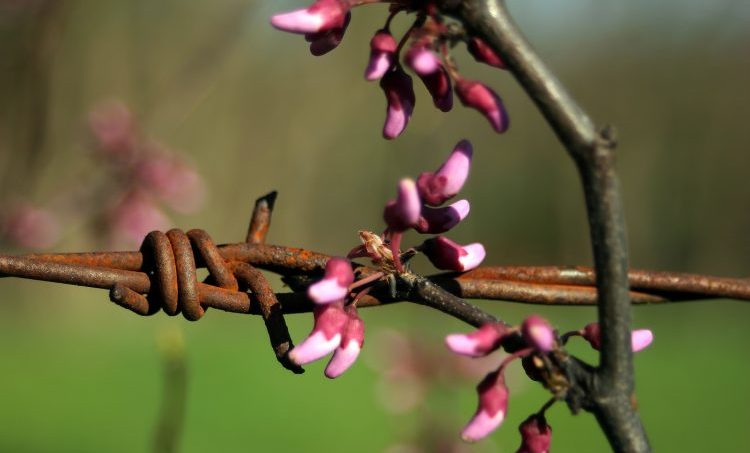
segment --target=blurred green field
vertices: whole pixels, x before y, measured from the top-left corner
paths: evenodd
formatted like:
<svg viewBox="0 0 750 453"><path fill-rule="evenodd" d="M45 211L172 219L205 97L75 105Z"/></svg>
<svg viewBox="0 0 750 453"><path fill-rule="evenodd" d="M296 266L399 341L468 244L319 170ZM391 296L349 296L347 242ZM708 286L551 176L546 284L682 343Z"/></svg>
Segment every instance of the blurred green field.
<svg viewBox="0 0 750 453"><path fill-rule="evenodd" d="M489 81L503 96L513 121L509 133L497 137L476 113L459 107L446 115L433 110L425 93L417 89L417 111L405 135L392 143L380 139L384 102L378 86L362 81L369 37L384 19L384 5L356 12L344 43L328 57L311 58L301 37L273 32L267 24L268 14L302 2L134 0L129 2L58 0L58 6L38 16L15 16L0 10L0 200L24 194L41 203L96 169L86 155L84 125L87 112L102 99L121 99L133 108L144 131L192 158L208 182L211 202L197 215L174 217L176 227L203 227L221 243L242 239L254 198L276 188L280 193L269 241L341 255L355 245L358 228L379 229L382 204L393 194L397 178L434 168L460 138L469 137L475 145L475 167L463 195L472 201L472 215L451 236L458 241L483 241L491 264L588 264L590 256L582 199L574 169L537 112L508 75L474 65L461 49L456 57L467 75ZM182 451L384 451L398 443L409 443L424 420L441 419L434 436L458 433L475 408L474 384L463 381L431 391L419 410L397 416L384 410L376 390L381 374L367 364L378 331L391 327L439 345L444 334L464 329L459 323L419 307L401 305L363 311L368 332L361 362L336 382L323 378L321 363L297 377L276 365L260 319L211 311L197 324L162 315L139 318L109 303L105 292L33 282L0 279L0 452L150 451L163 388L163 369L156 338L175 327L184 334L188 376L187 416ZM750 158L746 123L750 113L750 39L748 2L618 2L510 0L511 8L536 47L598 122L616 124L620 135L619 162L634 266L734 276L750 275L750 185L746 184ZM655 345L636 356L639 407L656 452L746 451L744 430L750 419L750 389L747 385L750 306L737 301L712 301L635 309L636 326L654 330ZM571 417L562 405L550 410L554 452L607 452L606 442L590 415ZM515 377L507 422L491 438L467 451L516 451L518 423L547 400L546 392ZM481 303L485 308L513 323L534 311L548 317L562 329L577 328L594 319L594 309L529 307L503 303ZM73 231L57 249L83 251L97 246L85 231ZM310 318L299 315L288 319L295 340L309 332ZM596 357L581 343L570 348L593 362Z"/></svg>

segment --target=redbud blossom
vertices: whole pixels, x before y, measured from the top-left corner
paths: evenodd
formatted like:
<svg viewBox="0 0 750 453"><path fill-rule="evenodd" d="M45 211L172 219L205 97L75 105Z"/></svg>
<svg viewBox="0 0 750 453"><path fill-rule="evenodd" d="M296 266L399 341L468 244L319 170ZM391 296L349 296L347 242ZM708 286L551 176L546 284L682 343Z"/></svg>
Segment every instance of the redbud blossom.
<svg viewBox="0 0 750 453"><path fill-rule="evenodd" d="M483 260L486 254L483 244L475 243L462 246L442 236L438 236L428 240L423 243L423 250L425 254L434 266L442 270L448 270L464 272L470 270L479 266Z"/></svg>
<svg viewBox="0 0 750 453"><path fill-rule="evenodd" d="M99 106L90 112L88 119L89 128L94 139L97 150L106 157L124 160L132 158L136 148L136 129L135 122L131 113L127 107L121 103L114 102Z"/></svg>
<svg viewBox="0 0 750 453"><path fill-rule="evenodd" d="M334 303L323 305L316 305L313 310L314 320L314 326L310 334L303 342L299 344L290 351L289 356L290 360L298 365L303 365L319 359L332 352L340 345L342 338L344 329L348 321L348 316L344 310L341 303Z"/></svg>
<svg viewBox="0 0 750 453"><path fill-rule="evenodd" d="M451 110L453 106L453 92L450 78L445 68L441 64L438 70L425 75L418 74L420 78L430 94L433 100L434 106L443 112L447 112Z"/></svg>
<svg viewBox="0 0 750 453"><path fill-rule="evenodd" d="M335 351L325 370L326 377L333 379L339 376L351 367L356 360L361 350L364 340L364 323L358 315L356 307L353 304L346 307L345 310L348 317L348 321L344 330L341 342Z"/></svg>
<svg viewBox="0 0 750 453"><path fill-rule="evenodd" d="M305 40L310 43L310 51L313 56L321 56L335 49L341 42L351 19L351 12L346 13L343 26L315 33L309 33L305 34Z"/></svg>
<svg viewBox="0 0 750 453"><path fill-rule="evenodd" d="M414 110L415 102L415 95L413 89L413 83L411 77L405 73L402 69L396 68L386 73L380 81L380 85L386 95L387 105L387 110L386 119L383 130L383 136L387 139L393 139L400 135L406 127Z"/></svg>
<svg viewBox="0 0 750 453"><path fill-rule="evenodd" d="M23 248L40 250L50 248L60 239L60 225L58 220L52 212L44 208L25 203L11 207L0 224L0 232L5 239Z"/></svg>
<svg viewBox="0 0 750 453"><path fill-rule="evenodd" d="M485 437L498 427L502 422L505 416L507 410L508 390L505 384L504 375L498 370L487 375L476 388L479 395L479 403L476 413L462 431L461 436L465 441L472 442L477 441Z"/></svg>
<svg viewBox="0 0 750 453"><path fill-rule="evenodd" d="M489 323L483 325L475 331L468 334L451 334L445 337L446 345L455 353L472 357L480 357L485 356L498 349L501 345L502 340L507 332L507 328L502 323Z"/></svg>
<svg viewBox="0 0 750 453"><path fill-rule="evenodd" d="M403 231L415 225L419 219L421 208L421 204L415 182L411 179L405 178L399 182L397 198L388 202L384 211L384 219L389 228L398 231Z"/></svg>
<svg viewBox="0 0 750 453"><path fill-rule="evenodd" d="M471 55L475 58L476 61L490 65L498 68L505 69L506 67L504 62L484 41L477 37L472 37L467 44L467 49Z"/></svg>
<svg viewBox="0 0 750 453"><path fill-rule="evenodd" d="M502 101L498 95L488 87L480 82L461 79L456 82L456 92L463 105L477 110L486 117L495 131L499 133L505 132L509 125L509 119L503 105Z"/></svg>
<svg viewBox="0 0 750 453"><path fill-rule="evenodd" d="M470 208L470 203L466 200L460 200L448 206L438 208L422 207L421 215L418 221L414 227L417 232L424 234L438 234L443 233L453 228L469 214Z"/></svg>
<svg viewBox="0 0 750 453"><path fill-rule="evenodd" d="M336 29L343 29L346 21L346 15L349 9L349 3L343 0L318 0L308 8L277 14L271 17L271 24L276 28L285 31L295 33L307 34L324 32Z"/></svg>
<svg viewBox="0 0 750 453"><path fill-rule="evenodd" d="M125 196L109 215L110 230L114 240L117 244L130 245L138 245L151 230L165 230L169 228L171 223L167 217L147 195L137 191L133 191Z"/></svg>
<svg viewBox="0 0 750 453"><path fill-rule="evenodd" d="M456 146L448 158L435 173L425 172L420 175L417 181L417 186L421 197L427 205L438 206L454 196L460 191L468 177L473 153L472 144L467 140L462 140Z"/></svg>
<svg viewBox="0 0 750 453"><path fill-rule="evenodd" d="M551 429L547 423L544 415L537 414L533 414L522 423L519 427L519 431L522 437L522 443L517 452L518 453L547 453L550 451L551 437Z"/></svg>
<svg viewBox="0 0 750 453"><path fill-rule="evenodd" d="M411 46L404 58L407 65L417 74L421 76L425 76L437 72L442 66L436 54L426 46L422 44L416 44L418 45Z"/></svg>
<svg viewBox="0 0 750 453"><path fill-rule="evenodd" d="M631 331L631 347L634 353L644 349L650 345L653 340L653 333L647 329L640 329ZM594 349L599 350L601 349L601 329L599 323L590 323L584 327L580 333L590 344Z"/></svg>
<svg viewBox="0 0 750 453"><path fill-rule="evenodd" d="M529 346L533 347L540 351L548 352L554 349L556 344L556 340L554 331L552 327L546 320L539 316L535 315L531 315L525 319L521 327L523 337Z"/></svg>
<svg viewBox="0 0 750 453"><path fill-rule="evenodd" d="M396 41L388 30L379 30L373 37L370 42L371 50L369 61L365 73L365 79L369 81L377 80L383 77L388 70L392 67L395 61L395 54L397 47Z"/></svg>
<svg viewBox="0 0 750 453"><path fill-rule="evenodd" d="M309 298L314 302L318 304L326 304L345 299L349 292L348 287L354 282L354 275L349 260L342 258L331 258L326 265L325 274L323 279L309 286L307 293Z"/></svg>

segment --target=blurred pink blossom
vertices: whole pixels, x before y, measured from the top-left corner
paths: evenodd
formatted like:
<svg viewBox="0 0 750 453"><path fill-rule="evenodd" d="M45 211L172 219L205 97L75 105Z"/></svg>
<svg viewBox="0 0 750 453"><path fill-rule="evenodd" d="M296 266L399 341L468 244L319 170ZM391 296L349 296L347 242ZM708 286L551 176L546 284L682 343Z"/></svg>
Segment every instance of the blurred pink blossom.
<svg viewBox="0 0 750 453"><path fill-rule="evenodd" d="M60 233L60 225L54 214L49 210L26 203L20 203L10 208L4 217L1 227L4 239L22 248L39 250L51 248L59 239Z"/></svg>

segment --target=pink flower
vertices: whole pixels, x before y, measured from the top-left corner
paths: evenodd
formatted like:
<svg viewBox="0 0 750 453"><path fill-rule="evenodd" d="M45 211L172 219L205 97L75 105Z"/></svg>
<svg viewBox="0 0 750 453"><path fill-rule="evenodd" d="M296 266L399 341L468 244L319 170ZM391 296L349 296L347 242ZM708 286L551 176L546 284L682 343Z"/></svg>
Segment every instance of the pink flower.
<svg viewBox="0 0 750 453"><path fill-rule="evenodd" d="M386 119L383 130L383 136L387 139L393 139L400 135L407 126L414 109L415 103L415 97L412 79L401 68L396 68L386 73L380 81L380 85L386 95L387 105L387 110Z"/></svg>
<svg viewBox="0 0 750 453"><path fill-rule="evenodd" d="M313 311L314 319L314 326L310 334L303 342L299 344L290 351L289 356L290 360L299 365L303 365L315 361L332 352L341 344L343 333L349 319L348 315L344 310L341 303L333 303L324 305L316 305Z"/></svg>
<svg viewBox="0 0 750 453"><path fill-rule="evenodd" d="M447 159L435 173L425 172L420 175L417 181L417 186L421 197L427 205L438 206L454 196L460 191L468 177L473 153L472 144L467 140L462 140L455 147Z"/></svg>
<svg viewBox="0 0 750 453"><path fill-rule="evenodd" d="M640 329L631 331L631 346L634 353L642 350L649 346L653 340L653 332L647 329ZM594 349L599 350L601 349L601 331L599 323L590 323L583 328L579 333L583 338L587 340Z"/></svg>
<svg viewBox="0 0 750 453"><path fill-rule="evenodd" d="M146 235L152 230L167 230L170 226L170 221L166 216L147 196L140 192L134 191L125 196L114 209L111 213L109 219L111 233L116 243L133 246L140 244Z"/></svg>
<svg viewBox="0 0 750 453"><path fill-rule="evenodd" d="M453 228L469 214L470 210L470 203L466 200L460 200L450 205L439 208L422 207L421 214L417 222L414 226L415 230L423 234L438 234L443 233Z"/></svg>
<svg viewBox="0 0 750 453"><path fill-rule="evenodd" d="M440 61L432 50L422 43L418 43L411 46L404 58L407 65L417 74L421 76L425 76L436 72L441 69L442 66Z"/></svg>
<svg viewBox="0 0 750 453"><path fill-rule="evenodd" d="M137 139L135 122L131 113L124 104L117 102L112 102L98 106L90 112L88 119L89 128L93 137L96 148L102 155L122 160L129 160L135 152Z"/></svg>
<svg viewBox="0 0 750 453"><path fill-rule="evenodd" d="M349 3L343 0L317 0L314 4L307 8L295 10L290 12L277 14L271 17L271 24L276 28L285 31L295 33L307 34L324 32L336 29L343 29L346 21L346 15L349 10Z"/></svg>
<svg viewBox="0 0 750 453"><path fill-rule="evenodd" d="M517 452L518 453L547 453L550 451L551 437L551 429L547 423L544 415L534 414L526 419L519 427L519 431L522 437L522 443Z"/></svg>
<svg viewBox="0 0 750 453"><path fill-rule="evenodd" d="M325 274L323 279L313 284L309 287L307 292L310 299L317 304L327 304L345 299L349 292L348 287L354 282L354 275L349 260L342 258L331 258L326 265Z"/></svg>
<svg viewBox="0 0 750 453"><path fill-rule="evenodd" d="M10 208L0 228L5 239L22 248L41 250L50 248L59 240L60 232L60 225L57 219L51 211L26 203L22 203Z"/></svg>
<svg viewBox="0 0 750 453"><path fill-rule="evenodd" d="M455 353L472 357L480 357L485 356L496 350L500 347L502 340L507 332L507 328L501 323L483 324L478 330L468 334L454 334L448 335L445 339L446 345Z"/></svg>
<svg viewBox="0 0 750 453"><path fill-rule="evenodd" d="M419 219L421 211L421 204L415 182L411 179L405 178L399 182L397 198L388 202L384 211L384 219L389 228L398 231L403 231L415 225Z"/></svg>
<svg viewBox="0 0 750 453"><path fill-rule="evenodd" d="M187 213L195 212L203 205L206 195L205 185L200 175L190 166L176 157L157 149L155 153L144 158L137 166L135 170L135 175L144 188L178 212Z"/></svg>
<svg viewBox="0 0 750 453"><path fill-rule="evenodd" d="M503 105L502 101L498 95L488 87L480 82L461 79L456 82L456 92L463 105L477 110L486 117L495 131L499 133L505 132L509 125L509 119Z"/></svg>
<svg viewBox="0 0 750 453"><path fill-rule="evenodd" d="M556 345L556 337L552 326L542 317L535 315L531 315L525 319L521 327L523 337L529 345L540 351L548 352L554 349Z"/></svg>
<svg viewBox="0 0 750 453"><path fill-rule="evenodd" d="M464 246L458 244L442 236L438 236L423 242L423 250L425 254L435 267L439 269L463 272L470 270L479 266L483 260L486 254L484 247L479 243L475 243Z"/></svg>
<svg viewBox="0 0 750 453"><path fill-rule="evenodd" d="M506 65L502 60L484 41L477 37L472 37L467 43L467 48L470 54L474 57L476 61L490 65L498 68L505 69Z"/></svg>
<svg viewBox="0 0 750 453"><path fill-rule="evenodd" d="M351 19L351 13L347 11L344 21L343 26L315 33L311 33L305 34L305 40L310 43L310 51L313 56L321 56L335 49L341 42Z"/></svg>
<svg viewBox="0 0 750 453"><path fill-rule="evenodd" d="M371 51L368 65L365 71L365 79L369 81L377 80L383 77L386 73L393 65L395 61L395 54L397 47L396 41L388 30L379 30L370 41Z"/></svg>
<svg viewBox="0 0 750 453"><path fill-rule="evenodd" d="M507 410L508 390L505 384L504 377L500 369L487 375L476 388L479 395L479 402L477 410L475 414L462 431L461 436L465 441L474 442L484 438L497 428L502 422L505 416Z"/></svg>
<svg viewBox="0 0 750 453"><path fill-rule="evenodd" d="M438 70L425 75L418 74L423 83L432 97L434 106L443 112L447 112L451 110L453 106L453 92L449 74L441 64Z"/></svg>
<svg viewBox="0 0 750 453"><path fill-rule="evenodd" d="M333 379L339 376L351 367L356 360L360 352L364 342L364 323L358 315L356 307L352 304L345 308L348 319L341 341L334 353L325 370L326 377Z"/></svg>

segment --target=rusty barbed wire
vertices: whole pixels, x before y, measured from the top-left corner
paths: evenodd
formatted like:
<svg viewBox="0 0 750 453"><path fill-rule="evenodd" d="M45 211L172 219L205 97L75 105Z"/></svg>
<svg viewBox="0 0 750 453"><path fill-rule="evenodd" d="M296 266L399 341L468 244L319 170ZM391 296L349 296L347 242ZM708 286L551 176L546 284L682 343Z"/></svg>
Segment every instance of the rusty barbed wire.
<svg viewBox="0 0 750 453"><path fill-rule="evenodd" d="M304 249L265 244L277 192L272 192L256 200L245 243L216 245L206 231L195 229L186 232L176 229L165 232L154 231L147 235L139 251L47 254L34 254L18 256L0 255L0 277L17 277L105 289L110 291L110 300L140 315L149 316L161 310L171 316L182 314L187 320L196 321L210 308L237 313L255 314L263 317L275 355L284 366L297 373L302 369L288 361L287 353L293 346L283 314L309 312L313 306L304 293L305 283L321 275L330 256ZM462 274L446 273L428 277L432 282L458 297L553 305L592 305L597 303L596 278L593 268L578 266L497 266L479 268ZM718 277L695 274L631 270L629 276L631 287L630 298L635 305L723 298L750 300L750 279ZM358 300L358 307L376 306L410 299L405 293L394 296L382 285ZM274 293L270 283L259 269L271 271L283 276L294 292ZM377 269L356 264L357 278L373 275ZM197 268L208 268L208 276L203 282L197 281Z"/></svg>

